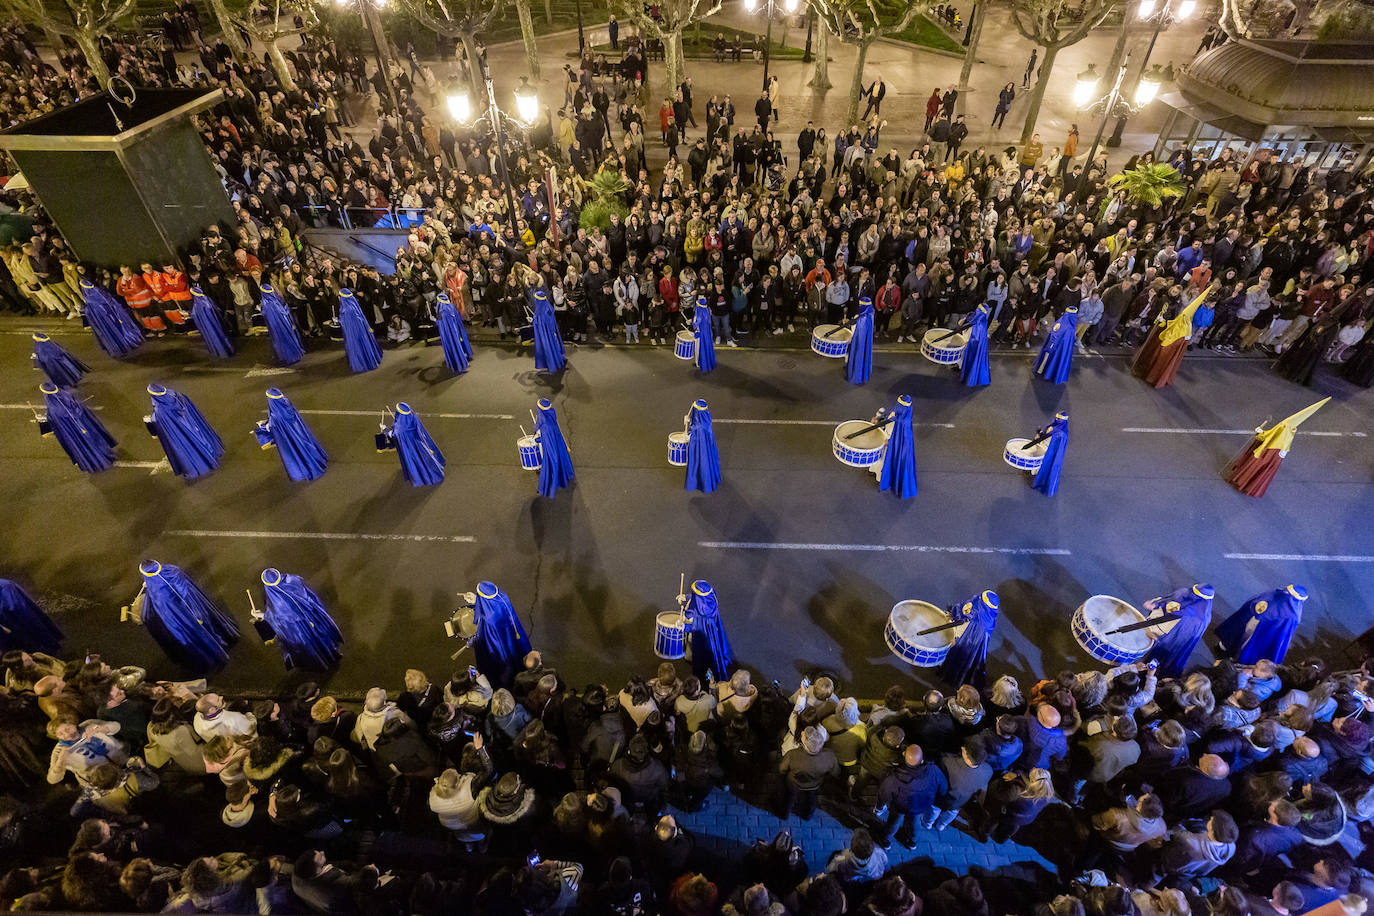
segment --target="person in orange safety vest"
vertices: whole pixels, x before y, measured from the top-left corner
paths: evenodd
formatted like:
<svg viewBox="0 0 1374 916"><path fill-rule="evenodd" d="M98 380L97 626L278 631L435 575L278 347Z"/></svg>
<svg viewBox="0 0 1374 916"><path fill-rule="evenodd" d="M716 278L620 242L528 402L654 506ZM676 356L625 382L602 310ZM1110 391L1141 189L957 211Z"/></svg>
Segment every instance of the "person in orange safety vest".
<svg viewBox="0 0 1374 916"><path fill-rule="evenodd" d="M120 275L115 284L115 292L122 297L146 330L158 334L165 332L166 328L160 310L153 304L153 292L141 273L136 273L132 267L125 265L120 267Z"/></svg>

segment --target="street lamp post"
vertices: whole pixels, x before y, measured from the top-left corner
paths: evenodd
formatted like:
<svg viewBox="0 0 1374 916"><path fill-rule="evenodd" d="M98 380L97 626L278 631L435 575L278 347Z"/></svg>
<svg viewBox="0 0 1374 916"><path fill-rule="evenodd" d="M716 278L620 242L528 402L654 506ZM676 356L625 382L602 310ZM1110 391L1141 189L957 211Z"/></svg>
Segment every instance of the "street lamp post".
<svg viewBox="0 0 1374 916"><path fill-rule="evenodd" d="M1137 18L1144 23L1154 19L1154 24L1150 41L1141 64L1142 79L1156 43L1162 29L1174 22L1190 18L1196 10L1197 0L1166 0L1162 4L1155 0L1139 0L1136 10ZM1113 131L1106 144L1110 148L1121 146L1123 134L1128 118L1124 115L1119 117Z"/></svg>
<svg viewBox="0 0 1374 916"><path fill-rule="evenodd" d="M786 16L795 12L800 0L764 0L764 12L767 22L763 61L763 89L766 93L768 86L771 51L771 36L772 22L776 11L781 8ZM753 13L758 8L759 0L743 0L746 12ZM808 48L810 33L808 30Z"/></svg>
<svg viewBox="0 0 1374 916"><path fill-rule="evenodd" d="M579 53L579 57L585 54L585 46L586 48L581 0L576 0L575 4L576 10Z"/></svg>
<svg viewBox="0 0 1374 916"><path fill-rule="evenodd" d="M502 111L497 104L494 86L485 54L477 62L484 87L486 114L474 118L474 106L466 88L449 95L447 101L450 114L459 124L473 127L486 120L492 129L500 167L505 176L505 188L511 226L517 243L521 236L513 187L513 177L509 168L502 138L503 123L509 123L521 129L528 127L538 115L539 105L537 92L528 85L527 79L522 77L520 84L514 91L515 116Z"/></svg>
<svg viewBox="0 0 1374 916"><path fill-rule="evenodd" d="M1105 96L1097 95L1101 80L1092 64L1078 75L1073 93L1073 103L1079 110L1089 110L1099 105L1103 105L1103 112L1093 141L1090 147L1083 174L1074 192L1073 201L1075 205L1082 203L1086 195L1088 183L1086 179L1091 170L1108 121L1113 116L1122 118L1152 102L1164 77L1157 64L1152 70L1142 73L1135 91L1134 104L1125 99L1123 91L1124 78L1130 65L1129 52L1119 67L1110 90Z"/></svg>
<svg viewBox="0 0 1374 916"><path fill-rule="evenodd" d="M401 108L392 81L389 63L390 58L385 49L385 38L379 13L379 9L385 6L388 0L357 0L359 12L365 23L377 59L379 72L386 87L387 95L395 112L400 116ZM350 0L335 0L339 6L346 6Z"/></svg>

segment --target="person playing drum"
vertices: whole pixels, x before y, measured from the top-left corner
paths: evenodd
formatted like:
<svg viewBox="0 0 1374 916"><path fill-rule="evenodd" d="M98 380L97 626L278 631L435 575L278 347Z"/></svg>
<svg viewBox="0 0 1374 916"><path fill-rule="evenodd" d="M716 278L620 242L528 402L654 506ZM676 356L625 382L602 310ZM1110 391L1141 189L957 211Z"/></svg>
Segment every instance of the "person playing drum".
<svg viewBox="0 0 1374 916"><path fill-rule="evenodd" d="M955 641L939 670L942 679L956 686L970 684L981 690L985 686L987 650L996 625L1000 602L997 592L986 590L959 604L950 606L947 610L950 622L962 624Z"/></svg>
<svg viewBox="0 0 1374 916"><path fill-rule="evenodd" d="M1174 678L1181 676L1211 620L1212 604L1215 593L1212 585L1196 584L1176 590L1169 595L1150 599L1142 605L1147 613L1161 612L1167 620L1159 618L1160 622L1145 631L1154 642L1145 660L1159 662L1159 677Z"/></svg>

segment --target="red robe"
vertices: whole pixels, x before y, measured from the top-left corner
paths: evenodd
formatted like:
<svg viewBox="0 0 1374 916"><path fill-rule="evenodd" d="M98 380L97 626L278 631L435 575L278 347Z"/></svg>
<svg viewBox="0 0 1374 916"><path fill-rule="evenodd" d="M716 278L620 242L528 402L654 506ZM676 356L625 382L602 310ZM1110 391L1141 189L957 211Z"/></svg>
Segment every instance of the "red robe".
<svg viewBox="0 0 1374 916"><path fill-rule="evenodd" d="M1255 497L1262 497L1275 476L1283 458L1282 452L1276 448L1270 448L1263 451L1260 457L1255 457L1254 452L1259 444L1258 436L1253 436L1248 441L1243 451L1227 464L1223 471L1224 478L1242 493Z"/></svg>
<svg viewBox="0 0 1374 916"><path fill-rule="evenodd" d="M1180 339L1167 346L1161 346L1159 340L1164 326L1155 324L1133 358L1132 365L1133 373L1156 388L1164 387L1172 384L1179 365L1187 348L1187 339Z"/></svg>

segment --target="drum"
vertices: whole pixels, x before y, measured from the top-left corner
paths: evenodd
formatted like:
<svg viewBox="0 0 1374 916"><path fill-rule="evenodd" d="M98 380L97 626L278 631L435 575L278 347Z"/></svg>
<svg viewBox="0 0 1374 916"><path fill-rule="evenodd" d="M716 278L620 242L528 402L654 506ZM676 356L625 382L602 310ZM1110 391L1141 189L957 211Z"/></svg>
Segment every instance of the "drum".
<svg viewBox="0 0 1374 916"><path fill-rule="evenodd" d="M477 634L477 627L475 619L475 611L472 606L460 608L450 622L455 636L470 642Z"/></svg>
<svg viewBox="0 0 1374 916"><path fill-rule="evenodd" d="M687 455L688 435L684 432L673 432L668 437L668 461L671 466L680 467L685 467L687 463Z"/></svg>
<svg viewBox="0 0 1374 916"><path fill-rule="evenodd" d="M258 443L261 449L265 450L274 447L275 443L273 435L266 421L258 421L252 432Z"/></svg>
<svg viewBox="0 0 1374 916"><path fill-rule="evenodd" d="M1039 470L1043 462L1044 456L1049 444L1049 439L1045 439L1028 449L1025 447L1030 440L1023 438L1014 438L1007 441L1004 451L1004 462L1014 468L1026 471L1035 472Z"/></svg>
<svg viewBox="0 0 1374 916"><path fill-rule="evenodd" d="M674 346L674 355L678 358L684 360L695 360L696 344L695 334L688 330L682 330L677 333Z"/></svg>
<svg viewBox="0 0 1374 916"><path fill-rule="evenodd" d="M832 447L835 456L841 463L852 467L867 468L881 461L888 437L883 429L870 430L849 440L845 437L873 424L868 421L860 420L849 420L838 425L834 431Z"/></svg>
<svg viewBox="0 0 1374 916"><path fill-rule="evenodd" d="M684 659L686 643L686 630L683 615L678 611L665 611L656 615L655 652L658 657L669 660Z"/></svg>
<svg viewBox="0 0 1374 916"><path fill-rule="evenodd" d="M921 636L917 635L920 631L949 622L948 615L939 608L926 602L905 599L893 607L885 628L885 640L889 648L894 654L917 667L934 667L943 663L961 628L952 628Z"/></svg>
<svg viewBox="0 0 1374 916"><path fill-rule="evenodd" d="M541 465L541 448L537 439L533 436L526 435L517 440L517 445L521 466L524 470L539 470Z"/></svg>
<svg viewBox="0 0 1374 916"><path fill-rule="evenodd" d="M924 334L921 344L921 352L924 357L933 362L942 365L955 365L960 364L968 336L967 332L958 332L951 334L950 329L940 328L932 328Z"/></svg>
<svg viewBox="0 0 1374 916"><path fill-rule="evenodd" d="M1138 661L1149 652L1152 642L1145 630L1111 634L1113 630L1144 620L1145 615L1125 601L1108 595L1095 595L1087 599L1074 613L1071 620L1071 630L1075 639L1084 650L1099 661L1115 666Z"/></svg>
<svg viewBox="0 0 1374 916"><path fill-rule="evenodd" d="M811 346L812 350L819 355L831 358L843 358L847 355L848 345L852 335L852 328L831 324L823 324L817 326L813 332Z"/></svg>

